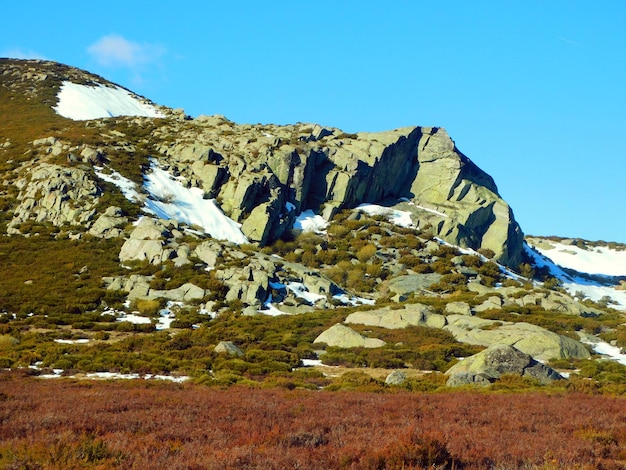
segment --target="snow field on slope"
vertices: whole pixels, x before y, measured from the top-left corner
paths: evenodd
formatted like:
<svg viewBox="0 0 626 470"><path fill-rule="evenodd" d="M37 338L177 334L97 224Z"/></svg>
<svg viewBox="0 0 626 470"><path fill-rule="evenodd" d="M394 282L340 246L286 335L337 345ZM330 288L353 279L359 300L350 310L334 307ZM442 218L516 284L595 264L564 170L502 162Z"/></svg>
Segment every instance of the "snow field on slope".
<svg viewBox="0 0 626 470"><path fill-rule="evenodd" d="M80 85L65 80L58 94L58 104L53 109L62 116L74 120L87 120L120 116L165 117L154 105L143 103L128 91L120 87L108 87L103 85L93 86Z"/></svg>
<svg viewBox="0 0 626 470"><path fill-rule="evenodd" d="M247 239L240 230L240 225L225 215L216 205L213 199L204 199L204 192L198 187L187 188L165 171L152 162L151 171L144 176L145 181L144 187L152 198L146 201L146 209L162 219L174 219L192 225L200 226L207 233L217 239L227 240L237 244L248 243Z"/></svg>
<svg viewBox="0 0 626 470"><path fill-rule="evenodd" d="M144 188L150 196L144 200L144 211L163 219L173 219L191 225L197 225L213 238L230 241L238 244L247 243L247 239L240 230L240 225L225 215L216 205L213 199L204 199L203 191L199 188L187 188L152 160L150 172L144 176ZM126 198L133 202L137 202L143 199L139 192L135 189L135 184L117 172L104 173L102 167L94 167L98 178L118 186Z"/></svg>
<svg viewBox="0 0 626 470"><path fill-rule="evenodd" d="M577 292L581 292L588 298L597 302L608 296L616 303L610 307L620 310L626 310L626 291L618 290L613 287L604 285L594 281L580 277L574 277L568 274L562 269L560 265L553 261L549 256L553 250L546 251L546 254L540 253L537 249L525 244L525 251L533 260L533 264L539 267L547 267L553 275L562 282L562 286L570 295L574 296ZM608 259L602 261L608 265L610 256L604 254Z"/></svg>
<svg viewBox="0 0 626 470"><path fill-rule="evenodd" d="M590 247L590 249L582 249L577 246L550 242L555 247L550 249L546 249L539 247L533 247L543 255L551 259L556 264L566 268L575 270L582 273L607 275L608 276L626 276L626 250L622 251L612 250L608 246L594 247Z"/></svg>

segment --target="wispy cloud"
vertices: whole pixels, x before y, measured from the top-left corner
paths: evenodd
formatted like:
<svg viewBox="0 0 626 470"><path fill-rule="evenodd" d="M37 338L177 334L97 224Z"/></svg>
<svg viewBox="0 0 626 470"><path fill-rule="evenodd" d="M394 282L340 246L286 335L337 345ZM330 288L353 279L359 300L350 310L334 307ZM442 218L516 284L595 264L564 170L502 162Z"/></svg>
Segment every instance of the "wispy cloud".
<svg viewBox="0 0 626 470"><path fill-rule="evenodd" d="M558 36L557 38L562 41L572 45L574 45L578 47L584 47L583 45L577 42L561 36Z"/></svg>
<svg viewBox="0 0 626 470"><path fill-rule="evenodd" d="M124 67L136 70L140 67L155 62L165 53L165 49L161 45L146 43L138 43L127 39L120 35L111 34L101 38L87 48L88 53L101 65L107 67Z"/></svg>
<svg viewBox="0 0 626 470"><path fill-rule="evenodd" d="M3 57L19 59L28 59L49 60L44 56L34 51L30 50L26 50L19 48L9 48L11 49L6 49L0 52L0 56Z"/></svg>

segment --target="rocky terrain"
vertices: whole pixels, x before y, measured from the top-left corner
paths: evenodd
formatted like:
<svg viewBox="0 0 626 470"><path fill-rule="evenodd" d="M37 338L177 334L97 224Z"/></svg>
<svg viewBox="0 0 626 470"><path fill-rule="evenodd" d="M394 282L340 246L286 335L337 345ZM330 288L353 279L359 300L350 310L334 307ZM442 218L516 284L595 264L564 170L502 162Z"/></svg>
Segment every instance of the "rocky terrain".
<svg viewBox="0 0 626 470"><path fill-rule="evenodd" d="M190 117L182 111L161 107L87 72L51 62L0 59L0 229L3 233L0 260L6 278L0 286L2 366L81 371L150 371L193 376L199 380L235 380L301 365L304 359L339 364L439 370L446 373L447 385L490 384L505 374L516 374L545 383L564 378L555 369L579 370L595 351L588 344L626 347L625 316L604 302L563 289L564 276L529 247L509 205L500 197L494 180L461 152L443 128L413 127L382 132L349 134L317 124L270 125L237 124L220 115ZM73 110L60 96L66 83L118 92L139 111L131 115L111 113L98 118L83 120L60 115L56 110ZM166 363L146 358L129 360L117 347L139 339L174 352ZM437 353L429 353L414 341L421 335L437 337ZM620 275L601 280L612 289L619 284ZM81 340L84 345L61 346L58 340ZM261 333L249 329L279 318ZM149 348L134 345L129 351L144 355Z"/></svg>

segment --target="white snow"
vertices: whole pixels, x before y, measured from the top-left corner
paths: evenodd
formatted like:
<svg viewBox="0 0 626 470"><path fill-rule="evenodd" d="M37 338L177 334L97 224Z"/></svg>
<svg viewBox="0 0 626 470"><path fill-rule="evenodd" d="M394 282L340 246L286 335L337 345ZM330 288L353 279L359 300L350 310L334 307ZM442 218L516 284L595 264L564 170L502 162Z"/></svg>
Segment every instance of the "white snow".
<svg viewBox="0 0 626 470"><path fill-rule="evenodd" d="M91 340L87 339L78 339L74 340L60 339L55 339L54 342L62 344L85 344L89 342Z"/></svg>
<svg viewBox="0 0 626 470"><path fill-rule="evenodd" d="M605 284L579 276L570 275L563 270L563 268L544 255L529 246L525 243L525 251L533 260L533 264L539 267L547 267L554 276L561 281L563 288L567 290L570 295L574 295L578 292L582 292L587 298L597 302L606 297L610 297L615 303L610 306L620 310L626 310L626 291L617 289L613 286ZM609 259L602 259L601 264L608 266L611 253L605 253L604 256ZM547 254L551 254L549 250Z"/></svg>
<svg viewBox="0 0 626 470"><path fill-rule="evenodd" d="M321 366L323 365L321 360L317 359L302 359L301 362L304 367Z"/></svg>
<svg viewBox="0 0 626 470"><path fill-rule="evenodd" d="M360 204L357 208L362 211L371 216L380 215L387 217L390 222L396 225L407 228L415 227L415 226L408 211L402 211L374 204Z"/></svg>
<svg viewBox="0 0 626 470"><path fill-rule="evenodd" d="M368 299L360 297L353 297L344 293L342 294L338 294L333 296L333 298L345 304L354 306L361 305L374 305L375 301L371 299Z"/></svg>
<svg viewBox="0 0 626 470"><path fill-rule="evenodd" d="M58 94L58 104L54 108L57 113L64 117L76 120L86 120L119 116L165 117L155 106L142 102L126 90L120 87L110 87L102 85L94 86L80 85L68 81L64 81Z"/></svg>
<svg viewBox="0 0 626 470"><path fill-rule="evenodd" d="M68 81L64 81L58 94L58 104L54 108L57 113L64 117L76 120L86 120L119 116L165 117L154 105L142 102L128 91L118 86L112 87L102 85L94 86L80 85Z"/></svg>
<svg viewBox="0 0 626 470"><path fill-rule="evenodd" d="M626 276L626 250L620 251L611 249L607 246L591 247L588 249L583 249L575 245L567 245L555 242L548 242L554 247L549 249L538 246L533 247L543 255L549 258L555 263L563 267L585 273L592 274L598 274L610 276Z"/></svg>
<svg viewBox="0 0 626 470"><path fill-rule="evenodd" d="M116 319L116 321L121 322L129 322L133 324L151 324L151 319L147 317L141 316L134 313L125 313Z"/></svg>
<svg viewBox="0 0 626 470"><path fill-rule="evenodd" d="M144 200L144 211L163 219L174 219L187 224L200 226L204 232L217 239L226 240L239 244L247 243L247 239L240 229L240 225L225 215L215 204L214 199L204 199L203 191L197 187L188 188L166 171L159 167L156 161L152 159L150 172L144 176L144 188L150 197L142 196L137 190L134 183L117 172L105 173L103 167L94 167L98 177L119 187L126 198L133 202Z"/></svg>
<svg viewBox="0 0 626 470"><path fill-rule="evenodd" d="M150 194L150 198L146 201L146 210L163 219L174 219L192 225L196 225L202 228L208 234L217 239L227 240L238 244L247 243L247 239L240 230L240 225L225 215L216 205L213 199L204 199L204 193L199 187L186 188L183 184L157 165L155 161L152 161L151 170L145 177L144 189Z"/></svg>
<svg viewBox="0 0 626 470"><path fill-rule="evenodd" d="M606 355L611 360L613 360L621 364L626 365L626 354L622 352L619 347L613 346L606 342L600 341L590 340L592 341L583 341L586 343L591 345L593 349L597 354Z"/></svg>
<svg viewBox="0 0 626 470"><path fill-rule="evenodd" d="M120 189L125 197L132 202L138 202L141 198L139 193L137 192L135 183L123 176L118 171L112 171L109 173L105 173L103 167L94 166L94 171L99 178L116 186Z"/></svg>
<svg viewBox="0 0 626 470"><path fill-rule="evenodd" d="M293 228L296 230L300 230L306 232L321 232L325 229L328 224L326 220L321 216L316 214L311 210L306 210L297 216Z"/></svg>

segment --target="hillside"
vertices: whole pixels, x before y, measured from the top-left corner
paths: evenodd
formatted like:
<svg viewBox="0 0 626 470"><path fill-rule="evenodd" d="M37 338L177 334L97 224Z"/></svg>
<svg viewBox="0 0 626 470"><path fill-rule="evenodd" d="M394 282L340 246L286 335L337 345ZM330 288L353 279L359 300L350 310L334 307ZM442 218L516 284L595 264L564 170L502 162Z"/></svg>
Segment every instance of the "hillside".
<svg viewBox="0 0 626 470"><path fill-rule="evenodd" d="M389 385L423 389L470 385L493 386L502 376L521 375L527 386L586 387L624 393L626 333L624 307L622 245L531 237L527 240L492 178L463 154L443 128L417 126L376 133L351 134L317 124L237 124L220 115L191 117L182 111L163 107L90 73L53 62L0 59L0 269L0 366L12 369L28 367L41 377L156 377L213 384L290 382L296 388L349 388L351 375L378 369ZM336 377L331 366L348 368L347 378Z"/></svg>

